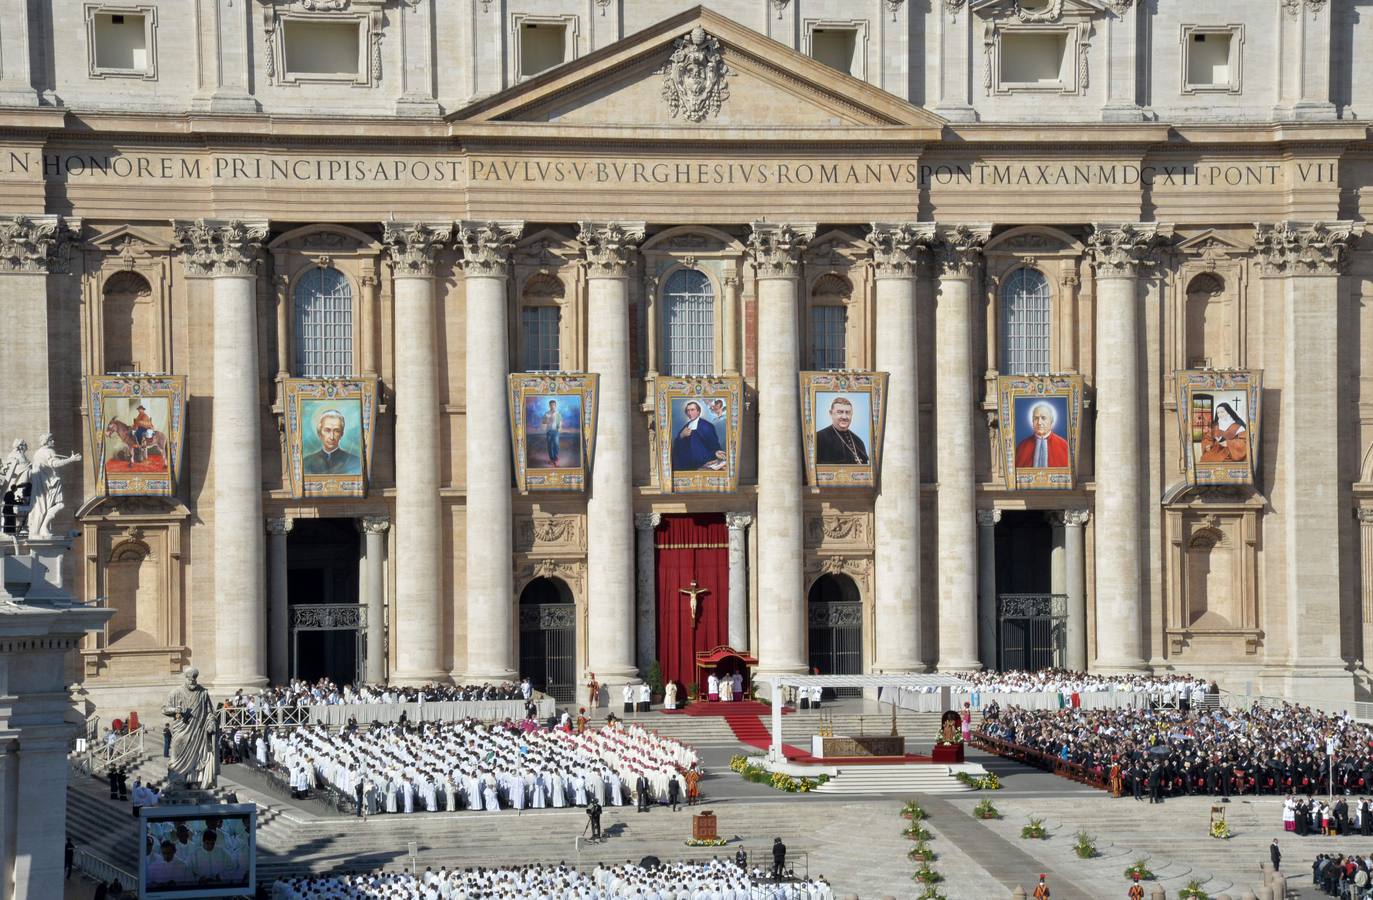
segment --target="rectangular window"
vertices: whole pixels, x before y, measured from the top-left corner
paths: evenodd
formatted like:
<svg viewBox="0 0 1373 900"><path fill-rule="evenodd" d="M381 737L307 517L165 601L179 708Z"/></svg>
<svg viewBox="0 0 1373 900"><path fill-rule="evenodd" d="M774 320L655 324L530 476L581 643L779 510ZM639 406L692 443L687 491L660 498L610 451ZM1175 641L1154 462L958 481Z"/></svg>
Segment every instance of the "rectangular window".
<svg viewBox="0 0 1373 900"><path fill-rule="evenodd" d="M856 29L848 28L817 27L811 33L811 56L816 60L849 75L856 75L855 66L855 55L858 44Z"/></svg>
<svg viewBox="0 0 1373 900"><path fill-rule="evenodd" d="M92 77L129 76L151 79L156 77L154 42L156 9L146 6L125 8L100 5L86 6L86 18L89 49L89 70Z"/></svg>
<svg viewBox="0 0 1373 900"><path fill-rule="evenodd" d="M561 369L560 350L560 309L555 306L524 306L521 312L521 365L523 371L557 371Z"/></svg>
<svg viewBox="0 0 1373 900"><path fill-rule="evenodd" d="M1003 88L1032 87L1060 89L1071 82L1067 32L1018 32L1001 32L1000 51L1000 78Z"/></svg>
<svg viewBox="0 0 1373 900"><path fill-rule="evenodd" d="M810 335L811 341L810 366L814 371L847 369L846 342L847 310L844 306L825 305L811 307L810 324Z"/></svg>
<svg viewBox="0 0 1373 900"><path fill-rule="evenodd" d="M520 58L519 73L520 77L529 77L561 64L567 60L567 25L559 23L523 22L520 29Z"/></svg>
<svg viewBox="0 0 1373 900"><path fill-rule="evenodd" d="M713 304L710 294L684 294L673 298L669 306L668 337L668 374L677 376L714 374L713 340L714 335Z"/></svg>
<svg viewBox="0 0 1373 900"><path fill-rule="evenodd" d="M359 20L325 21L286 19L282 21L285 70L289 78L356 80L360 72L361 29Z"/></svg>
<svg viewBox="0 0 1373 900"><path fill-rule="evenodd" d="M1240 26L1183 26L1183 93L1210 91L1239 92L1240 60L1240 49L1242 45L1242 31Z"/></svg>

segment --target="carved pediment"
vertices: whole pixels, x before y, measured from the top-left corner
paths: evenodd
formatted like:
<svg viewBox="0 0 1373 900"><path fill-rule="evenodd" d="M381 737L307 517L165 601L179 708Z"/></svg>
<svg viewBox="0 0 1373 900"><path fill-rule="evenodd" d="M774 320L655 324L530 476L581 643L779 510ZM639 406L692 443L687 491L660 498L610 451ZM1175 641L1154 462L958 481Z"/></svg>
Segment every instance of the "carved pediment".
<svg viewBox="0 0 1373 900"><path fill-rule="evenodd" d="M983 18L1011 23L1038 24L1081 21L1097 17L1109 12L1122 16L1130 7L1134 0L971 0L970 7L974 13Z"/></svg>
<svg viewBox="0 0 1373 900"><path fill-rule="evenodd" d="M1244 256L1250 253L1252 249L1208 228L1200 234L1178 243L1175 248L1178 254L1184 256L1197 256L1208 259Z"/></svg>
<svg viewBox="0 0 1373 900"><path fill-rule="evenodd" d="M512 261L517 266L527 267L550 273L579 260L582 254L582 248L569 237L553 229L544 228L522 239L513 250Z"/></svg>
<svg viewBox="0 0 1373 900"><path fill-rule="evenodd" d="M940 118L862 81L847 76L757 32L698 6L573 62L556 68L454 114L455 122L545 122L576 126L641 126L688 128L766 128L900 126L931 129L934 137L943 126Z"/></svg>
<svg viewBox="0 0 1373 900"><path fill-rule="evenodd" d="M167 253L170 249L170 243L147 231L127 225L121 225L92 237L86 242L88 247L101 252L118 256L146 256L158 253Z"/></svg>
<svg viewBox="0 0 1373 900"><path fill-rule="evenodd" d="M175 498L151 496L97 496L87 501L75 514L75 519L80 522L115 521L135 519L142 520L179 520L189 517L189 510Z"/></svg>

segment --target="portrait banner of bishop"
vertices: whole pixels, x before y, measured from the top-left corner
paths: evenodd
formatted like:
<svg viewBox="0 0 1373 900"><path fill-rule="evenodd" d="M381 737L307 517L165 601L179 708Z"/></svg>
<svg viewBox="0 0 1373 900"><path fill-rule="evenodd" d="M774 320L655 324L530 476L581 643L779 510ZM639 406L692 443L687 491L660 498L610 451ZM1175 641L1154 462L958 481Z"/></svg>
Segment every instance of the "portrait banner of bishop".
<svg viewBox="0 0 1373 900"><path fill-rule="evenodd" d="M364 497L370 471L377 404L377 378L316 379L289 378L282 381L290 479L294 498Z"/></svg>
<svg viewBox="0 0 1373 900"><path fill-rule="evenodd" d="M96 493L109 496L171 496L175 494L181 464L185 423L186 376L175 375L89 377L85 382L88 410L88 432L96 478Z"/></svg>
<svg viewBox="0 0 1373 900"><path fill-rule="evenodd" d="M1067 490L1073 488L1082 427L1083 381L1081 375L1003 375L998 378L998 404L1002 461L1009 489L1040 490Z"/></svg>
<svg viewBox="0 0 1373 900"><path fill-rule="evenodd" d="M1177 403L1184 469L1187 483L1194 486L1247 485L1254 483L1255 457L1260 434L1262 370L1186 370L1176 373Z"/></svg>
<svg viewBox="0 0 1373 900"><path fill-rule="evenodd" d="M841 487L872 488L877 483L886 411L885 400L888 374L880 372L824 372L800 372L802 417L807 478L812 488Z"/></svg>
<svg viewBox="0 0 1373 900"><path fill-rule="evenodd" d="M594 452L599 376L593 373L516 373L509 376L510 404L509 410L516 482L521 493L536 491L583 491L587 486Z"/></svg>
<svg viewBox="0 0 1373 900"><path fill-rule="evenodd" d="M719 376L659 376L656 380L656 400L657 444L655 461L660 487L664 492L687 493L733 492L737 490L739 478L743 391L742 377L735 375Z"/></svg>

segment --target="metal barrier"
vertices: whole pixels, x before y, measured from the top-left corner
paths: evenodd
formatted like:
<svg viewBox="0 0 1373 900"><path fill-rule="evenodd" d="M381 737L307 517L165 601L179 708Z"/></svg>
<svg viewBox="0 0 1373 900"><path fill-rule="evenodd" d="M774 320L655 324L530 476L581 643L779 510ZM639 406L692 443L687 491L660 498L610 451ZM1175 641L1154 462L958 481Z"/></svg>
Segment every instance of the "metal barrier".
<svg viewBox="0 0 1373 900"><path fill-rule="evenodd" d="M240 730L261 730L269 727L275 730L296 728L310 723L310 712L308 707L282 706L284 707L224 707L217 711L220 731L225 734Z"/></svg>
<svg viewBox="0 0 1373 900"><path fill-rule="evenodd" d="M73 771L79 774L93 775L102 770L108 771L111 767L133 765L142 760L144 756L144 740L147 729L141 725L135 732L118 735L112 745L99 740L93 743L88 742L87 750L83 753L72 755L69 759Z"/></svg>
<svg viewBox="0 0 1373 900"><path fill-rule="evenodd" d="M138 875L129 872L96 856L91 850L82 846L76 846L73 857L73 868L79 870L94 880L108 884L118 880L130 897L138 892Z"/></svg>

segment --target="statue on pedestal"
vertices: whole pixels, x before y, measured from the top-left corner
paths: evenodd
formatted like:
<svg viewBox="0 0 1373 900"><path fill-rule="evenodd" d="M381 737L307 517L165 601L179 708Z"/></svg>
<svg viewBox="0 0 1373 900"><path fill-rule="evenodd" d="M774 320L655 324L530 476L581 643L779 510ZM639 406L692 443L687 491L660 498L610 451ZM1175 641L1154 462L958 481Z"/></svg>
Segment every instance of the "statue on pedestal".
<svg viewBox="0 0 1373 900"><path fill-rule="evenodd" d="M40 448L35 452L31 465L30 483L31 487L31 506L28 516L28 531L30 539L50 539L54 537L52 526L59 511L64 508L61 476L58 469L81 459L80 453L75 453L64 457L55 451L53 434L45 433L40 438Z"/></svg>
<svg viewBox="0 0 1373 900"><path fill-rule="evenodd" d="M184 672L184 684L170 692L162 711L169 717L172 736L169 759L167 764L170 786L178 788L190 785L203 789L215 787L218 767L215 731L216 726L214 705L206 689L198 683L198 669L190 668Z"/></svg>
<svg viewBox="0 0 1373 900"><path fill-rule="evenodd" d="M7 534L17 534L24 530L27 513L31 502L31 465L27 457L28 449L27 442L21 438L13 441L11 452L0 465L0 532Z"/></svg>

